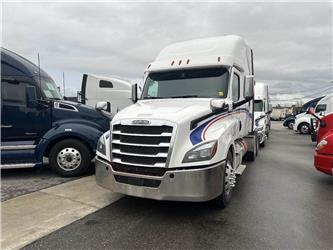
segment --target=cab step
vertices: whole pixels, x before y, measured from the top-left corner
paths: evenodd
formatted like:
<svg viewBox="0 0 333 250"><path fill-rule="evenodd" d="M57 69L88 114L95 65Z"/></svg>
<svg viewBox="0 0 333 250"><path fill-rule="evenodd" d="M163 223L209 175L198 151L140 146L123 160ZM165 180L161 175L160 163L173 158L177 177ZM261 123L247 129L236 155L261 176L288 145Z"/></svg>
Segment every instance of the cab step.
<svg viewBox="0 0 333 250"><path fill-rule="evenodd" d="M244 171L246 167L246 165L241 165L243 164L239 165L235 172L236 176L238 176L242 175L242 174Z"/></svg>

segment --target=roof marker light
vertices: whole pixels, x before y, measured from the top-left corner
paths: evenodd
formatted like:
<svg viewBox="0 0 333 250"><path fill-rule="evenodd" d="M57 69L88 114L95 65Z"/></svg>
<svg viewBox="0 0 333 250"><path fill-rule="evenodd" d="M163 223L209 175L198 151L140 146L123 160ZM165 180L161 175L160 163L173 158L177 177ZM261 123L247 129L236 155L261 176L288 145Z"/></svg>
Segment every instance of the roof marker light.
<svg viewBox="0 0 333 250"><path fill-rule="evenodd" d="M221 57L218 57L218 62L222 61L221 60Z"/></svg>
<svg viewBox="0 0 333 250"><path fill-rule="evenodd" d="M179 66L182 62L182 61L181 59L178 64Z"/></svg>
<svg viewBox="0 0 333 250"><path fill-rule="evenodd" d="M191 59L187 59L186 65L187 64L189 64L190 60Z"/></svg>
<svg viewBox="0 0 333 250"><path fill-rule="evenodd" d="M171 64L172 67L174 65L174 61L172 61Z"/></svg>
<svg viewBox="0 0 333 250"><path fill-rule="evenodd" d="M151 66L151 65L150 63L147 68L148 70Z"/></svg>

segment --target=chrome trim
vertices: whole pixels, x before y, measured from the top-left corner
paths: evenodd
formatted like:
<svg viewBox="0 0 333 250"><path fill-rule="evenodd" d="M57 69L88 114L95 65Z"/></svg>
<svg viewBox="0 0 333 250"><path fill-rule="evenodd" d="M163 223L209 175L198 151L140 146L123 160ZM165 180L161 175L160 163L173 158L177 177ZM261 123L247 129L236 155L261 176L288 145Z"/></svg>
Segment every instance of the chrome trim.
<svg viewBox="0 0 333 250"><path fill-rule="evenodd" d="M35 166L37 164L33 163L22 163L18 164L2 164L0 165L0 169L10 169L25 168L31 168Z"/></svg>
<svg viewBox="0 0 333 250"><path fill-rule="evenodd" d="M54 102L54 108L64 110L75 112L79 112L77 108L73 105L65 103L59 102ZM60 105L60 104L68 106L74 109L75 110L63 108L59 107Z"/></svg>
<svg viewBox="0 0 333 250"><path fill-rule="evenodd" d="M22 150L33 149L37 146L35 145L9 145L7 146L0 146L0 150L6 151L9 150Z"/></svg>
<svg viewBox="0 0 333 250"><path fill-rule="evenodd" d="M10 125L1 125L1 128L12 128L14 126Z"/></svg>
<svg viewBox="0 0 333 250"><path fill-rule="evenodd" d="M149 167L159 167L163 168L167 166L166 165L165 163L156 163L153 165L140 164L132 163L125 162L121 161L122 160L118 158L114 158L113 157L112 162L117 163L123 164L126 165L134 166Z"/></svg>
<svg viewBox="0 0 333 250"><path fill-rule="evenodd" d="M111 139L112 142L110 143L115 144L126 145L130 146L134 146L151 147L170 147L170 143L166 143L154 144L142 144L128 143L120 142L120 140L113 140Z"/></svg>
<svg viewBox="0 0 333 250"><path fill-rule="evenodd" d="M114 149L110 152L118 154L131 156L146 157L157 157L155 158L160 157L167 158L168 154L169 153L160 153L153 155L144 154L140 154L130 153L122 152L118 149Z"/></svg>

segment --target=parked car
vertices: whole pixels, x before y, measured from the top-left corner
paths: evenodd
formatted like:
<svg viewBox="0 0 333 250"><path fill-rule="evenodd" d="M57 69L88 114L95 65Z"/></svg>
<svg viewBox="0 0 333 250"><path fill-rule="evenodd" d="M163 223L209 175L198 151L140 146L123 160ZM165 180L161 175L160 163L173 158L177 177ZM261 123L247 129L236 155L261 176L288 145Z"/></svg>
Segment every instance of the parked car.
<svg viewBox="0 0 333 250"><path fill-rule="evenodd" d="M97 111L93 108L82 104L63 100L54 81L47 73L31 62L19 55L1 47L1 169L26 168L38 167L43 165L43 157L48 158L49 166L62 176L73 176L83 174L88 168L95 154L97 142L100 136L109 129L110 113L101 110L108 110L107 103L97 108L102 111Z"/></svg>
<svg viewBox="0 0 333 250"><path fill-rule="evenodd" d="M289 128L289 129L293 129L293 128L295 121L295 116L293 115L291 115L287 117L283 122L283 126Z"/></svg>
<svg viewBox="0 0 333 250"><path fill-rule="evenodd" d="M310 107L316 107L317 103L324 97L318 97L304 104L301 109L299 114L297 114L295 118L295 122L293 128L295 132L298 132L302 134L310 134L311 132L311 115L306 112Z"/></svg>
<svg viewBox="0 0 333 250"><path fill-rule="evenodd" d="M321 118L316 115L315 109L309 109L308 113L315 117L318 122L317 133L317 145L315 150L314 163L315 167L320 171L329 175L333 175L333 112Z"/></svg>
<svg viewBox="0 0 333 250"><path fill-rule="evenodd" d="M236 182L236 175L241 175L246 166L241 163L243 158L254 161L258 151L258 137L254 127L253 93L254 79L253 52L243 38L236 36L224 36L187 41L169 45L160 52L155 61L148 65L145 70L146 79L141 97L138 100L137 85L133 85L132 94L133 104L117 113L112 121L110 132L103 135L99 142L96 160L96 180L99 185L118 193L159 200L200 201L215 200L220 207L225 207L230 201Z"/></svg>

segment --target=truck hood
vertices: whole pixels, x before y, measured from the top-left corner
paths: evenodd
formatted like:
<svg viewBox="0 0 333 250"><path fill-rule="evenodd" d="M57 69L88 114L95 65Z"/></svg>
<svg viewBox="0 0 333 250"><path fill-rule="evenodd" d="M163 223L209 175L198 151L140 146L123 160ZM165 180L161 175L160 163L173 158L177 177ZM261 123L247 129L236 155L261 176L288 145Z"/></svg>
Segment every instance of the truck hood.
<svg viewBox="0 0 333 250"><path fill-rule="evenodd" d="M110 118L97 111L92 107L79 103L63 100L54 101L54 106L52 114L53 114L53 122L67 122L69 121L89 124L89 126L95 127L104 132L109 129ZM57 108L56 102L58 104L60 108Z"/></svg>
<svg viewBox="0 0 333 250"><path fill-rule="evenodd" d="M177 122L177 123L189 121L207 114L211 113L210 104L210 98L191 98L187 99L163 99L145 100L141 100L117 113L113 119L115 121L121 119L156 119L167 120L171 122Z"/></svg>

